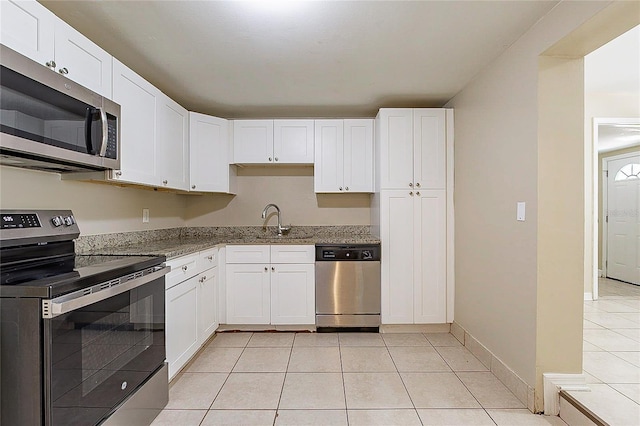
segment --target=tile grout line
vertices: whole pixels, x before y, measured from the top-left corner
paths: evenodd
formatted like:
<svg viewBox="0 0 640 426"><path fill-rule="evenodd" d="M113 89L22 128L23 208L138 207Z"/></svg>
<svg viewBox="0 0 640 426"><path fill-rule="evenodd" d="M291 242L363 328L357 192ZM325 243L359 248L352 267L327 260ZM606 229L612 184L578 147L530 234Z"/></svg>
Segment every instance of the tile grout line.
<svg viewBox="0 0 640 426"><path fill-rule="evenodd" d="M283 381L280 393L276 407L273 422L273 426L275 426L277 421L278 415L279 415L280 405L286 382L287 376L289 372L289 367L292 355L293 348L295 344L295 340L297 333L293 332L293 339L291 343L291 347L289 349L289 356L287 362L286 368L285 369Z"/></svg>
<svg viewBox="0 0 640 426"><path fill-rule="evenodd" d="M393 364L397 374L400 379L413 407L413 409L421 425L424 425L423 421L418 412L416 406L404 380L392 355L388 345L386 341L383 336L381 336L388 354ZM421 335L426 339L426 335L425 337L422 333ZM427 338L427 342L429 342ZM406 347L408 346L403 346Z"/></svg>

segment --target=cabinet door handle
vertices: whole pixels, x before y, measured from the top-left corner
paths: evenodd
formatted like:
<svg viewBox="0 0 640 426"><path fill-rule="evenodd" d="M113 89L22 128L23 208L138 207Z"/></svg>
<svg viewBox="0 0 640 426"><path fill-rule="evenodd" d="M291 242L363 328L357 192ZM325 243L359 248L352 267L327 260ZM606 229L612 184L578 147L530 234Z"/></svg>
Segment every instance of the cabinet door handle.
<svg viewBox="0 0 640 426"><path fill-rule="evenodd" d="M345 190L348 191L349 191L349 187L345 187Z"/></svg>
<svg viewBox="0 0 640 426"><path fill-rule="evenodd" d="M161 182L165 184L165 185L169 183L169 181L165 179L166 180L164 180Z"/></svg>
<svg viewBox="0 0 640 426"><path fill-rule="evenodd" d="M122 176L122 172L120 171L116 171L115 174L116 177L118 177Z"/></svg>
<svg viewBox="0 0 640 426"><path fill-rule="evenodd" d="M420 183L418 183L420 182L416 183L416 187L419 188L420 188Z"/></svg>
<svg viewBox="0 0 640 426"><path fill-rule="evenodd" d="M409 183L409 187L413 188L411 187L413 187L413 183Z"/></svg>
<svg viewBox="0 0 640 426"><path fill-rule="evenodd" d="M415 195L420 196L420 192L419 191L415 193L417 194Z"/></svg>
<svg viewBox="0 0 640 426"><path fill-rule="evenodd" d="M208 258L207 259L211 261L213 260L213 256L211 255L206 257Z"/></svg>
<svg viewBox="0 0 640 426"><path fill-rule="evenodd" d="M344 189L341 187L339 187L339 190L341 191Z"/></svg>
<svg viewBox="0 0 640 426"><path fill-rule="evenodd" d="M196 185L192 185L191 189L192 187L192 189L196 189Z"/></svg>
<svg viewBox="0 0 640 426"><path fill-rule="evenodd" d="M275 157L275 161L277 162L278 161L278 157Z"/></svg>
<svg viewBox="0 0 640 426"><path fill-rule="evenodd" d="M271 162L272 160L271 156L270 158L269 156L268 161Z"/></svg>
<svg viewBox="0 0 640 426"><path fill-rule="evenodd" d="M412 191L408 194L411 196L413 196L413 192Z"/></svg>
<svg viewBox="0 0 640 426"><path fill-rule="evenodd" d="M60 69L59 68L58 72L63 75L65 75L69 73L68 69L65 67L64 67Z"/></svg>
<svg viewBox="0 0 640 426"><path fill-rule="evenodd" d="M53 70L56 66L56 62L53 60L46 62L46 66L52 69Z"/></svg>
<svg viewBox="0 0 640 426"><path fill-rule="evenodd" d="M264 267L264 271L268 271L268 268L266 267Z"/></svg>
<svg viewBox="0 0 640 426"><path fill-rule="evenodd" d="M275 271L275 267L272 267L271 270L274 271Z"/></svg>
<svg viewBox="0 0 640 426"><path fill-rule="evenodd" d="M189 270L188 269L188 267L189 266L186 265L182 266L182 270L185 271Z"/></svg>

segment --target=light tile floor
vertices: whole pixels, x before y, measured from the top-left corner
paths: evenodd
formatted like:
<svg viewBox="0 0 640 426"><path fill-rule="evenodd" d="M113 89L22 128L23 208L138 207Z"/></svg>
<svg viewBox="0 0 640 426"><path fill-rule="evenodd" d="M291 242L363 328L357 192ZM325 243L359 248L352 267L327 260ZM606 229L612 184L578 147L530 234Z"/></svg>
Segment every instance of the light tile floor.
<svg viewBox="0 0 640 426"><path fill-rule="evenodd" d="M531 414L517 398L480 362L450 334L274 333L223 333L217 335L173 381L170 388L170 402L152 426L171 425L404 425L564 425L562 419Z"/></svg>
<svg viewBox="0 0 640 426"><path fill-rule="evenodd" d="M601 278L599 282L599 301L584 301L583 367L591 392L569 392L580 402L611 425L640 425L640 287L613 280Z"/></svg>

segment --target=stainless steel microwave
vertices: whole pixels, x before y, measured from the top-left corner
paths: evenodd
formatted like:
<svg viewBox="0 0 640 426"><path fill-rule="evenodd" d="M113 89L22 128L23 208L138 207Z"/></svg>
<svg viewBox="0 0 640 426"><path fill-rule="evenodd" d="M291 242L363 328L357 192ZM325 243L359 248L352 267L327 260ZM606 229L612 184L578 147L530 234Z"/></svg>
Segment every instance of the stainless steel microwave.
<svg viewBox="0 0 640 426"><path fill-rule="evenodd" d="M39 64L4 46L0 46L0 164L56 172L91 171L120 168L120 136L119 127L120 106L46 67Z"/></svg>

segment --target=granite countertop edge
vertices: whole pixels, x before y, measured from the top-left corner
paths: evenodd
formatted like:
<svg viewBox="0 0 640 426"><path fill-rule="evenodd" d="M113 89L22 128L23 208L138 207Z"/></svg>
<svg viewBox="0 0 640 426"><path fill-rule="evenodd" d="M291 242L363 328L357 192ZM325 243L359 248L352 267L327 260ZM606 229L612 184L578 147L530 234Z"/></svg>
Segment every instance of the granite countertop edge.
<svg viewBox="0 0 640 426"><path fill-rule="evenodd" d="M327 244L380 244L380 239L367 233L334 233L304 236L301 238L294 235L290 237L243 235L236 236L212 235L195 236L191 234L182 235L169 232L166 238L162 238L163 234L157 234L158 239L134 238L132 242L132 233L112 234L108 235L107 243L97 244L91 241L91 236L87 237L80 243L76 245L77 254L90 255L130 255L165 256L168 260L192 254L221 245L304 245Z"/></svg>

